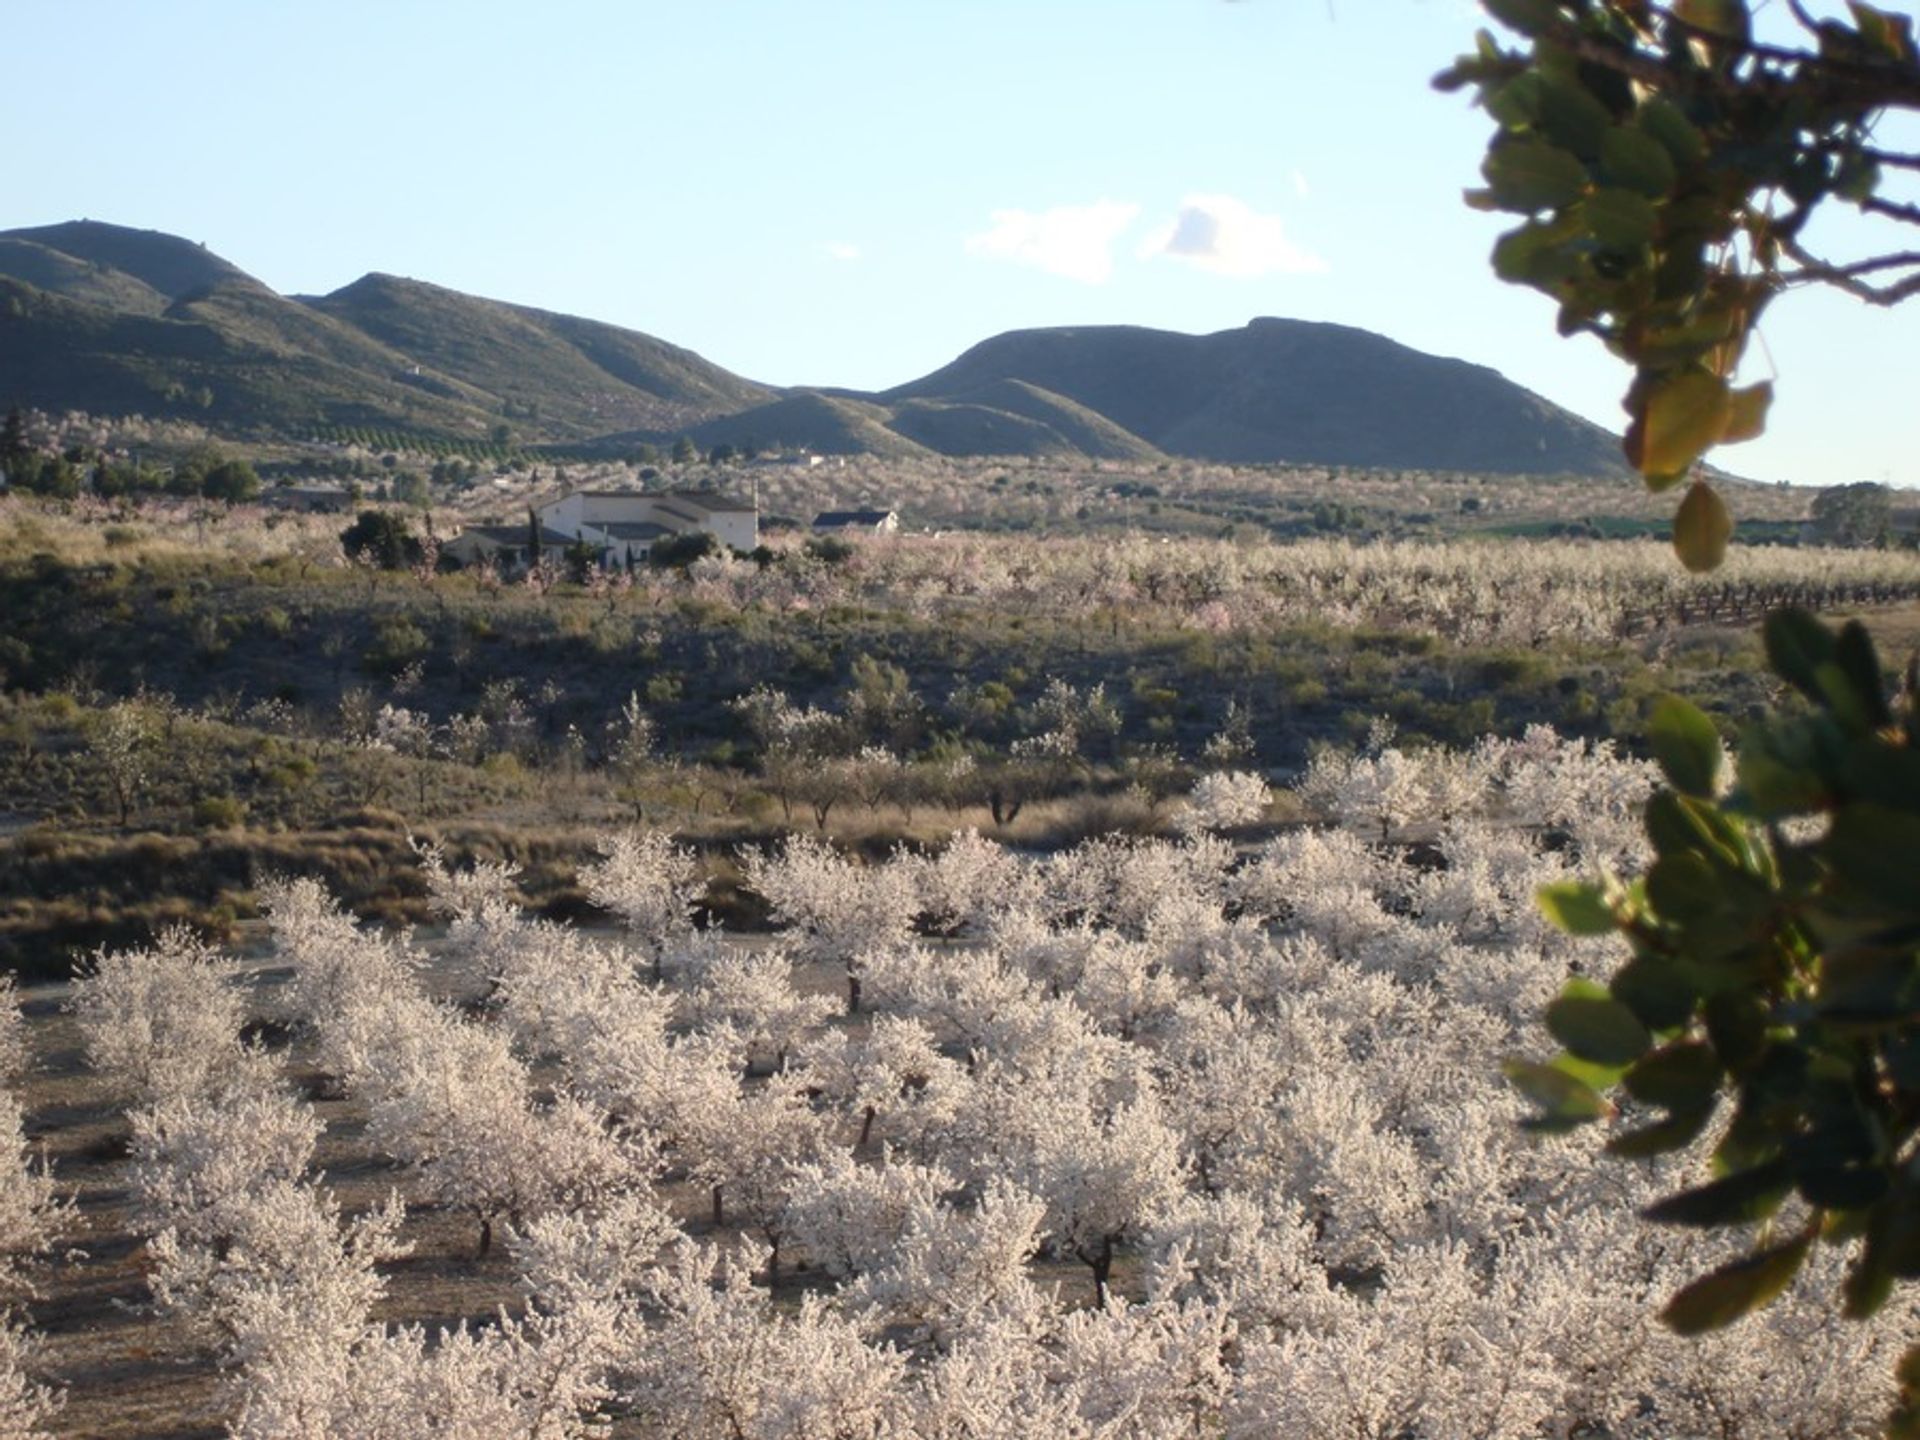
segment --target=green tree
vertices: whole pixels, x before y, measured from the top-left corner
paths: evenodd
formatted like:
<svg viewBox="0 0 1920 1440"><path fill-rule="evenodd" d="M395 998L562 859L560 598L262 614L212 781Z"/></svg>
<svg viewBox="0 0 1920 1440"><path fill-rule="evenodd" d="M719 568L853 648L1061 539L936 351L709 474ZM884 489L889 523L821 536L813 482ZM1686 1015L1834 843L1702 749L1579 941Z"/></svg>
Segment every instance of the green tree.
<svg viewBox="0 0 1920 1440"><path fill-rule="evenodd" d="M530 566L537 567L542 564L543 552L542 527L536 510L530 505L528 511L528 562Z"/></svg>
<svg viewBox="0 0 1920 1440"><path fill-rule="evenodd" d="M1752 1231L1751 1253L1685 1285L1665 1309L1667 1323L1687 1334L1725 1326L1790 1286L1815 1244L1848 1247L1845 1313L1866 1317L1920 1271L1920 855L1920 679L1896 709L1867 633L1856 621L1835 634L1802 611L1770 615L1764 634L1770 667L1801 698L1746 728L1724 799L1722 741L1708 717L1678 698L1661 703L1648 737L1668 783L1647 805L1645 825L1656 858L1644 878L1553 886L1540 899L1570 932L1623 935L1633 955L1606 986L1577 979L1548 1010L1547 1026L1564 1051L1550 1063L1509 1062L1509 1074L1538 1105L1534 1126L1550 1130L1630 1116L1607 1140L1612 1153L1635 1158L1681 1149L1721 1121L1711 1177L1652 1206L1653 1222ZM1820 283L1887 306L1920 292L1920 251L1834 259L1812 249L1808 222L1831 201L1897 226L1920 224L1920 209L1888 194L1887 173L1920 170L1920 158L1876 144L1873 128L1887 109L1920 110L1920 74L1909 19L1850 0L1850 20L1818 19L1788 0L1801 45L1758 42L1745 0L1483 0L1524 43L1510 50L1488 35L1436 83L1473 87L1497 125L1472 204L1526 217L1494 247L1495 272L1558 300L1561 333L1593 332L1632 367L1625 454L1656 491L1683 483L1710 448L1760 434L1772 393L1768 382L1736 387L1737 366L1762 312L1785 289ZM1732 526L1719 495L1695 477L1675 515L1675 550L1691 569L1718 565ZM1920 1438L1920 1344L1901 1363L1902 1397L1888 1433Z"/></svg>
<svg viewBox="0 0 1920 1440"><path fill-rule="evenodd" d="M251 464L243 460L226 460L210 469L201 481L201 494L209 499L218 500L230 505L246 502L258 497L261 489L260 479Z"/></svg>
<svg viewBox="0 0 1920 1440"><path fill-rule="evenodd" d="M1892 526L1891 494L1887 486L1870 482L1831 487L1820 492L1812 502L1811 515L1814 532L1823 543L1846 547L1884 546L1890 538Z"/></svg>
<svg viewBox="0 0 1920 1440"><path fill-rule="evenodd" d="M682 434L674 443L671 452L671 460L677 464L691 463L698 458L698 451L691 437Z"/></svg>
<svg viewBox="0 0 1920 1440"><path fill-rule="evenodd" d="M1760 435L1772 397L1771 381L1735 385L1739 364L1763 312L1782 291L1813 284L1835 287L1872 304L1892 305L1920 293L1920 251L1900 244L1879 255L1835 256L1816 250L1809 224L1829 203L1850 206L1891 227L1920 225L1920 208L1893 194L1887 178L1920 170L1920 156L1884 148L1873 134L1887 110L1920 110L1920 75L1910 19L1850 0L1851 21L1815 17L1788 0L1798 44L1761 43L1744 0L1485 0L1485 9L1522 39L1511 49L1483 31L1476 50L1438 77L1441 88L1472 87L1497 126L1469 204L1525 217L1494 246L1493 265L1500 277L1541 290L1558 302L1561 333L1594 333L1635 371L1626 399L1626 457L1656 491L1683 484L1711 447ZM1712 569L1723 554L1732 519L1712 486L1694 478L1675 515L1675 548L1690 569Z"/></svg>
<svg viewBox="0 0 1920 1440"><path fill-rule="evenodd" d="M24 415L16 404L9 408L3 425L0 425L0 468L11 473L15 465L33 453L31 444L27 438Z"/></svg>
<svg viewBox="0 0 1920 1440"><path fill-rule="evenodd" d="M395 501L416 509L425 509L430 505L432 496L428 481L416 471L408 470L400 473L393 481L392 494Z"/></svg>
<svg viewBox="0 0 1920 1440"><path fill-rule="evenodd" d="M378 568L394 570L406 568L420 560L422 549L403 516L388 511L368 510L362 512L351 526L342 532L340 538L343 549L349 558L358 560L363 556Z"/></svg>
<svg viewBox="0 0 1920 1440"><path fill-rule="evenodd" d="M650 547L648 558L653 567L686 569L694 562L706 556L719 553L721 546L716 536L706 531L694 531L661 538Z"/></svg>

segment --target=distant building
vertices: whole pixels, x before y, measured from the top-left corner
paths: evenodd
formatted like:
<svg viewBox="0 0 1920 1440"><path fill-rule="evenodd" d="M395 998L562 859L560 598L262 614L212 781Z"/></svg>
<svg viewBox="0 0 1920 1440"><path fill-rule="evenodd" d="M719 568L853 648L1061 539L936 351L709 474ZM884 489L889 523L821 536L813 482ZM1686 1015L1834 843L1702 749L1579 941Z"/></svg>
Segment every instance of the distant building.
<svg viewBox="0 0 1920 1440"><path fill-rule="evenodd" d="M352 495L344 486L327 482L297 482L274 486L261 496L262 503L270 507L301 513L346 513L352 505Z"/></svg>
<svg viewBox="0 0 1920 1440"><path fill-rule="evenodd" d="M564 543L583 542L595 548L604 567L626 567L645 559L656 542L669 536L708 532L733 550L752 551L759 545L758 504L716 491L677 490L664 492L613 491L573 491L535 509L541 524L566 537Z"/></svg>
<svg viewBox="0 0 1920 1440"><path fill-rule="evenodd" d="M533 561L530 553L531 531L529 523L468 526L456 536L442 544L440 553L443 558L465 568L490 561L503 573L516 573L528 569ZM557 557L574 543L575 538L543 525L539 534L544 559Z"/></svg>
<svg viewBox="0 0 1920 1440"><path fill-rule="evenodd" d="M898 511L891 509L857 509L819 513L814 520L811 528L817 532L872 534L891 534L899 529Z"/></svg>

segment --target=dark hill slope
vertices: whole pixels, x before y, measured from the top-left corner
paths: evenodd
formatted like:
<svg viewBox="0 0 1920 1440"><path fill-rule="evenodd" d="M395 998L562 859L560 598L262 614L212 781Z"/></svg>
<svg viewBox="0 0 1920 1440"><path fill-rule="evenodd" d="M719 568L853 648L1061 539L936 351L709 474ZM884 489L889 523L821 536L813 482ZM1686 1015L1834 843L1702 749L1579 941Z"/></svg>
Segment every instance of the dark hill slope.
<svg viewBox="0 0 1920 1440"><path fill-rule="evenodd" d="M930 401L910 398L895 406L893 429L954 455L1006 453L1061 454L1077 453L1095 459L1148 460L1163 458L1156 448L1094 410L1022 380L1005 379ZM1030 449L964 448L970 437L966 429L954 426L950 420L930 426L924 410L935 406L1021 420L1030 428L1012 432L1028 436ZM945 430L954 443L952 449L924 437Z"/></svg>
<svg viewBox="0 0 1920 1440"><path fill-rule="evenodd" d="M376 273L321 298L283 297L200 245L156 232L84 221L0 233L0 405L184 415L228 433L297 433L345 425L480 439L504 423L523 440L619 448L691 433L704 444L782 443L832 453L1156 460L1167 454L1217 460L1497 472L1620 473L1614 438L1484 368L1422 354L1360 329L1274 319L1203 337L1123 326L1017 331L983 342L930 376L877 395L837 390L780 390L733 374L690 351L633 331Z"/></svg>
<svg viewBox="0 0 1920 1440"><path fill-rule="evenodd" d="M889 428L890 410L858 398L807 390L796 392L750 410L708 421L690 432L702 446L729 444L739 447L805 449L821 454L844 455L870 454L890 459L926 458L927 448Z"/></svg>
<svg viewBox="0 0 1920 1440"><path fill-rule="evenodd" d="M246 431L264 427L295 432L320 424L385 425L450 434L484 434L486 414L394 379L386 366L377 374L289 343L273 309L288 304L244 281L216 286L199 300L177 303L165 317L132 314L78 301L0 277L0 397L7 403L108 414L183 414L219 428Z"/></svg>
<svg viewBox="0 0 1920 1440"><path fill-rule="evenodd" d="M0 232L0 239L31 242L85 263L124 273L170 299L221 281L248 278L242 270L200 245L166 233L85 220Z"/></svg>
<svg viewBox="0 0 1920 1440"><path fill-rule="evenodd" d="M64 297L128 313L158 315L168 306L169 298L128 273L86 261L31 241L0 237L0 274Z"/></svg>
<svg viewBox="0 0 1920 1440"><path fill-rule="evenodd" d="M328 296L306 301L318 313L351 326L414 362L493 398L495 406L527 427L568 438L582 438L618 430L672 434L711 418L765 403L778 392L714 366L691 351L618 327L478 297L412 280L374 273Z"/></svg>
<svg viewBox="0 0 1920 1440"><path fill-rule="evenodd" d="M1229 462L1294 462L1495 472L1619 473L1622 469L1616 438L1481 366L1424 354L1363 330L1310 322L1263 319L1237 330L1194 336L1134 327L1094 327L1015 331L981 343L938 372L875 397L887 404L965 395L1012 379L1062 395L1168 453Z"/></svg>

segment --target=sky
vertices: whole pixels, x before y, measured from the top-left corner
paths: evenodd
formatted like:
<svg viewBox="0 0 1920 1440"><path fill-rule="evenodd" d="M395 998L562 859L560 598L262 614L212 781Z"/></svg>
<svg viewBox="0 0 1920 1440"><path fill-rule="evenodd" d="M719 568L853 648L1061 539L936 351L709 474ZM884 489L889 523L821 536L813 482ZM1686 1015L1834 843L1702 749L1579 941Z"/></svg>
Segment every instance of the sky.
<svg viewBox="0 0 1920 1440"><path fill-rule="evenodd" d="M1486 257L1507 220L1466 209L1491 124L1463 95L1438 95L1429 84L1486 21L1468 0L452 0L9 0L0 134L10 136L0 229L87 217L191 237L285 294L324 294L375 270L635 328L764 383L881 388L916 378L999 331L1032 326L1130 324L1201 333L1272 315L1359 325L1420 349L1480 363L1616 431L1628 372L1590 339L1561 340L1546 297L1496 281ZM1920 425L1911 350L1920 316L1808 290L1776 301L1742 378L1777 382L1769 435L1713 457L1736 474L1819 485L1874 480L1920 487ZM1904 248L1903 237L1861 233L1869 249Z"/></svg>

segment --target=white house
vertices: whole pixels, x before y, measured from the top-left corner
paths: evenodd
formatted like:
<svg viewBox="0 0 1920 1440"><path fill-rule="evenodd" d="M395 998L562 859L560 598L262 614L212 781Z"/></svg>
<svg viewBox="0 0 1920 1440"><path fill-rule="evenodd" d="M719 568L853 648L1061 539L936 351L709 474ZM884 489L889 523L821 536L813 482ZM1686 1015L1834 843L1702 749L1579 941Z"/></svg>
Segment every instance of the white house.
<svg viewBox="0 0 1920 1440"><path fill-rule="evenodd" d="M457 536L441 545L441 556L464 567L490 561L504 573L516 573L530 566L531 526L524 522L515 525L468 525ZM573 541L573 537L563 534L543 524L539 535L544 558L558 557Z"/></svg>
<svg viewBox="0 0 1920 1440"><path fill-rule="evenodd" d="M891 534L899 530L899 518L896 510L864 508L855 510L823 512L817 515L812 524L812 529L817 532L869 534Z"/></svg>
<svg viewBox="0 0 1920 1440"><path fill-rule="evenodd" d="M583 541L599 550L603 565L620 568L646 558L655 542L669 536L706 532L734 550L751 551L759 545L757 504L714 491L678 490L666 492L610 491L573 491L535 509L541 525L574 541Z"/></svg>

